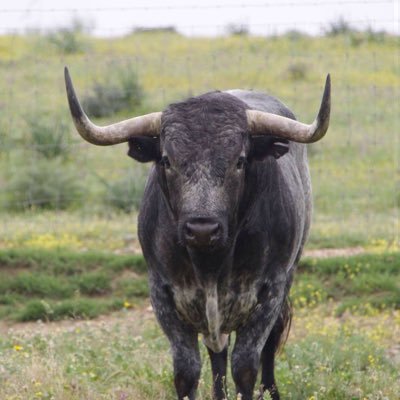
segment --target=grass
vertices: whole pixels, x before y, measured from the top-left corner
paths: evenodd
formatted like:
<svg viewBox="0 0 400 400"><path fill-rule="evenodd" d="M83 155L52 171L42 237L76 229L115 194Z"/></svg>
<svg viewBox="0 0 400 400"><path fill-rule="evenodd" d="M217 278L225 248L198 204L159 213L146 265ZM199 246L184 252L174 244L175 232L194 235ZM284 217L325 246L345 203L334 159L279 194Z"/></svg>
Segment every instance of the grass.
<svg viewBox="0 0 400 400"><path fill-rule="evenodd" d="M132 307L134 303L139 305L148 294L147 280L144 275L145 265L142 256L117 256L95 253L72 253L68 251L46 251L34 249L0 251L0 317L7 317L18 321L39 320L50 321L73 317L90 318L119 309Z"/></svg>
<svg viewBox="0 0 400 400"><path fill-rule="evenodd" d="M73 252L65 250L15 249L0 250L0 316L22 321L31 320L57 320L74 316L91 318L119 309L141 304L148 295L148 289L145 263L141 255L116 255L91 252ZM335 314L339 316L347 311L369 315L383 309L400 309L400 252L379 254L367 254L354 256L322 259L308 258L301 262L291 295L292 302L296 308L312 308L324 304L335 303Z"/></svg>
<svg viewBox="0 0 400 400"><path fill-rule="evenodd" d="M29 122L24 118L27 109L47 126L52 123L51 115L69 118L64 92L62 71L65 64L69 65L78 92L83 98L95 82L105 82L114 66L129 64L133 65L145 96L143 103L134 113L147 112L162 109L170 102L211 90L238 87L259 89L276 95L292 108L301 121L311 121L318 106L325 74L331 71L333 86L333 106L331 128L323 141L310 147L310 161L315 203L314 224L310 239L310 248L367 245L375 239L398 240L398 192L395 179L390 179L396 170L398 119L395 100L397 86L399 82L394 55L398 45L398 37L384 36L379 42L368 40L368 32L356 34L362 39L356 45L344 34L328 37L313 37L290 35L266 38L241 35L213 38L188 38L172 32L138 33L124 37L109 39L76 36L85 43L85 52L60 55L60 50L47 46L48 38L40 36L0 36L0 71L4 77L2 111L0 115L0 183L4 189L0 194L0 215L14 188L9 177L22 175L22 165L36 164L37 151L33 149L26 132L30 132ZM22 242L36 241L43 231L59 236L57 225L74 225L78 228L66 233L78 236L79 247L95 248L95 241L110 250L123 247L124 232L135 235L135 224L127 228L127 221L133 219L110 211L109 193L103 182L118 183L128 176L147 174L147 166L141 166L126 157L126 145L109 148L100 148L83 143L70 123L64 135L72 138L67 163L78 171L82 189L65 213L39 211L32 204L30 213L9 215L1 214L1 241L19 248L21 235L26 237ZM106 123L132 116L127 110L97 122ZM97 233L87 232L86 222L100 228ZM35 226L20 230L21 221L32 222ZM49 230L48 218L54 221Z"/></svg>
<svg viewBox="0 0 400 400"><path fill-rule="evenodd" d="M168 400L175 398L172 380L172 365L167 341L160 330L148 305L148 290L145 264L141 255L122 255L94 252L74 252L64 249L0 249L0 347L0 398L6 400L44 399L71 400L151 400L155 398ZM276 367L277 378L283 398L301 400L393 399L399 391L398 369L400 365L399 350L396 344L400 333L400 253L396 251L380 252L376 246L376 252L352 256L321 259L305 258L300 264L292 292L295 319L288 342L278 359ZM211 383L210 368L205 349L202 345L203 370L199 386L199 400L210 400ZM232 380L228 379L230 394L234 391ZM30 322L37 321L61 321L56 323Z"/></svg>
<svg viewBox="0 0 400 400"><path fill-rule="evenodd" d="M109 319L97 321L62 324L52 328L36 324L28 329L14 328L0 338L0 397L5 400L40 399L75 400L123 400L127 399L150 400L155 398L167 400L175 398L172 380L172 365L167 341L156 324L151 312L142 310L124 312ZM278 359L276 367L277 380L283 398L301 400L395 399L400 389L398 377L399 359L394 346L399 334L400 313L386 311L377 317L363 317L341 320L327 316L323 309L297 311L291 334L283 352ZM211 384L210 367L204 347L201 343L203 367L198 396L199 400L210 400L210 388ZM229 392L233 393L232 379L228 377Z"/></svg>

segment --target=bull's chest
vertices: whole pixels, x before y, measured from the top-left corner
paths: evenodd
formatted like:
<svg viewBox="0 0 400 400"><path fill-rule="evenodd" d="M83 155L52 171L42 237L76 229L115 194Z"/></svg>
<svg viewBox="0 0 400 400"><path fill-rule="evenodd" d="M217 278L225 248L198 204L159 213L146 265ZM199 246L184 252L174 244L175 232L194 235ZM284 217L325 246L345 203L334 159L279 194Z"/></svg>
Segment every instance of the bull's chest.
<svg viewBox="0 0 400 400"><path fill-rule="evenodd" d="M257 304L257 291L255 287L243 285L239 287L234 288L227 286L223 288L219 288L214 284L203 287L196 286L180 287L173 288L174 299L179 316L194 327L197 331L206 335L214 334L212 332L229 333L235 330L246 321Z"/></svg>

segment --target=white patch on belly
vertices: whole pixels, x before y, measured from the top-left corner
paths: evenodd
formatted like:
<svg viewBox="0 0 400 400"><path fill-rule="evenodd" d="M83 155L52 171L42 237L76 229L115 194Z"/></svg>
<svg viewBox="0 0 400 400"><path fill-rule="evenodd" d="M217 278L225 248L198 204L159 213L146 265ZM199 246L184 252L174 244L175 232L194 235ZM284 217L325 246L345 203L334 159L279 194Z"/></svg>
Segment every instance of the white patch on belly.
<svg viewBox="0 0 400 400"><path fill-rule="evenodd" d="M217 284L213 283L207 288L206 293L206 316L208 324L208 334L204 336L204 341L207 346L213 351L217 353L221 352L227 344L228 334L221 334L220 330L221 324L220 311L218 305L218 297Z"/></svg>
<svg viewBox="0 0 400 400"><path fill-rule="evenodd" d="M200 333L204 334L204 342L213 352L221 352L227 344L229 333L237 329L239 325L244 323L255 308L257 304L257 293L254 286L244 286L234 290L230 288L225 288L218 291L217 282L209 283L204 286L195 286L177 287L173 288L174 298L175 303L179 316L196 329Z"/></svg>

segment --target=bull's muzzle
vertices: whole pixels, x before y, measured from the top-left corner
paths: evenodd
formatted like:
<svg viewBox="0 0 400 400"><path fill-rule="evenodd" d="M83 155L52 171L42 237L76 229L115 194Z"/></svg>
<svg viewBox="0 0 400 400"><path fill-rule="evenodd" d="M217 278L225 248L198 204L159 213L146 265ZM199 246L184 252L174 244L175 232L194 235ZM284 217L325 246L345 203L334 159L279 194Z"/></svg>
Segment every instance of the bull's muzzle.
<svg viewBox="0 0 400 400"><path fill-rule="evenodd" d="M200 249L210 249L220 247L223 243L224 239L222 224L217 219L211 218L190 218L183 224L183 237L186 245L191 248Z"/></svg>

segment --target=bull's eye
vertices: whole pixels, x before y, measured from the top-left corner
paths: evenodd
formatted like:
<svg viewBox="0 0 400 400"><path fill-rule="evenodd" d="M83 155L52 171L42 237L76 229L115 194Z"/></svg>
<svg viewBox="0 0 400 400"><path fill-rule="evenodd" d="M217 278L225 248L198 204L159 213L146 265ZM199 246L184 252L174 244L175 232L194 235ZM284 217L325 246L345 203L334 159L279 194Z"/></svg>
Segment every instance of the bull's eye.
<svg viewBox="0 0 400 400"><path fill-rule="evenodd" d="M237 164L237 169L240 170L244 169L244 168L246 164L246 158L242 156L240 157L239 158Z"/></svg>
<svg viewBox="0 0 400 400"><path fill-rule="evenodd" d="M167 156L163 156L161 159L161 164L165 169L169 169L171 165L170 166L170 162Z"/></svg>

